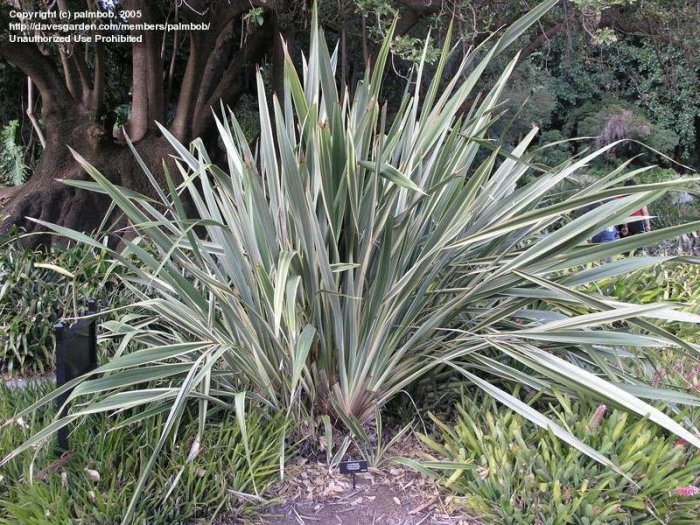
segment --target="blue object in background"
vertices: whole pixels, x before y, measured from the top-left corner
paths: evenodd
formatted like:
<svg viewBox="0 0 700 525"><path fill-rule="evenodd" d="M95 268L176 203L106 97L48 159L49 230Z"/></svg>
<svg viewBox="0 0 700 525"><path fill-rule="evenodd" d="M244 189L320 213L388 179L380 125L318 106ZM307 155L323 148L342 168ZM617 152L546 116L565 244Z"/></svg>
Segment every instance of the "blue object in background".
<svg viewBox="0 0 700 525"><path fill-rule="evenodd" d="M609 227L595 235L592 239L592 243L600 243L609 242L618 239L619 235L616 226L609 226Z"/></svg>

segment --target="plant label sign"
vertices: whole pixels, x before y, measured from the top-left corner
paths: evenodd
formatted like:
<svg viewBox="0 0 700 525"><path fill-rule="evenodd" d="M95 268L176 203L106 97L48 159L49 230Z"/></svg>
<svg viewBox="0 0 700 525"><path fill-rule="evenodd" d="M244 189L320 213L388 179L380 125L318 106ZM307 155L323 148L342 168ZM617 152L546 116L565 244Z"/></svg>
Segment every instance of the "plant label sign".
<svg viewBox="0 0 700 525"><path fill-rule="evenodd" d="M368 461L364 460L359 460L357 461L347 461L339 463L339 470L341 474L352 475L353 485L353 489L357 488L356 487L356 473L363 473L368 471Z"/></svg>
<svg viewBox="0 0 700 525"><path fill-rule="evenodd" d="M341 474L349 475L352 474L363 473L368 471L368 462L365 460L361 460L359 461L347 461L339 463L339 470Z"/></svg>

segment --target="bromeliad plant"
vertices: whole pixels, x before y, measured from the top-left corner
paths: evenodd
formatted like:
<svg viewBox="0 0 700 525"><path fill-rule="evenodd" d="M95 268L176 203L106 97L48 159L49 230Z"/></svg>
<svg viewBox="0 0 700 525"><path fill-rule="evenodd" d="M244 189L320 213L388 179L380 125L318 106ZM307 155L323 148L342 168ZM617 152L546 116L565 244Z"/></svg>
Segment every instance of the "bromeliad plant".
<svg viewBox="0 0 700 525"><path fill-rule="evenodd" d="M655 523L697 523L700 516L700 500L693 496L700 490L695 485L700 476L700 456L682 440L675 440L649 421L632 417L626 412L556 394L559 404L556 408L539 401L540 407L595 448L604 452L625 468L631 479L620 476L563 444L549 431L535 428L519 416L480 396L462 399L453 421L443 422L432 416L436 436L418 435L430 451L429 464L439 469L444 464L449 470L441 480L449 492L456 496L453 504L492 523L517 524L548 523L552 524Z"/></svg>
<svg viewBox="0 0 700 525"><path fill-rule="evenodd" d="M425 81L421 61L392 121L381 99L381 84L392 35L377 55L376 63L352 92L339 91L333 75L336 61L314 19L309 57L303 61L301 78L287 56L283 94L269 103L261 77L257 79L261 134L257 150L251 150L233 113L217 121L228 163L225 169L214 164L200 140L186 147L162 129L176 152L182 183L176 184L166 169L169 186L163 190L144 166L145 175L154 183L154 199L116 187L76 154L95 182L67 181L74 186L108 193L139 233L114 260L128 270L123 279L166 335L145 334L147 349L121 352L94 373L103 376L78 385L71 397L79 402L70 414L27 441L15 454L41 441L60 426L87 413L149 405L151 413L168 413L154 459L170 436L175 436L180 415L191 402L200 408L201 434L210 405L243 403L240 393L297 419L327 414L341 419L358 436L378 408L431 371L453 371L600 462L612 466L611 461L497 386L505 380L548 392L554 384L567 391L610 400L661 425L699 447L700 439L640 397L663 397L617 368L618 359L632 359L636 349L672 344L694 354L698 351L647 320L655 318L697 322L697 316L673 311L667 304L635 305L576 291L581 285L656 263L659 259L624 259L573 275L566 271L698 227L693 223L601 245L589 245L586 240L607 225L623 223L632 212L682 183L673 182L622 188L620 183L640 172L620 168L598 182L554 205L547 199L557 185L612 148L614 144L548 171L534 166L527 150L538 130L533 130L512 150L490 138L491 125L498 116L498 99L518 58L513 59L491 91L478 98L472 91L486 67L556 2L547 0L490 43L464 58L452 79L442 78L450 53L449 34L432 80ZM77 241L95 244L88 236L46 223L48 227ZM627 320L637 330L630 334L612 328L618 320ZM137 342L140 328L124 323L123 332ZM185 199L196 208L196 219L187 218ZM590 204L600 204L592 213L579 214ZM538 173L527 183L520 182L527 173Z"/></svg>

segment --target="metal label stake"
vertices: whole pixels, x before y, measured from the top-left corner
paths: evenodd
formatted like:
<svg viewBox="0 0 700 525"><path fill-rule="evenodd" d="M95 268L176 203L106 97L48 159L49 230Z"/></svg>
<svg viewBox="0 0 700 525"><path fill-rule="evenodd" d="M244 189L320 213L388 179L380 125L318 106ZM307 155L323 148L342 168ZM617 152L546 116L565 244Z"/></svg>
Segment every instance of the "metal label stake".
<svg viewBox="0 0 700 525"><path fill-rule="evenodd" d="M339 463L339 473L346 475L352 475L353 485L353 489L357 488L356 487L356 473L363 473L368 471L368 462L365 460L360 460L358 461L348 461Z"/></svg>

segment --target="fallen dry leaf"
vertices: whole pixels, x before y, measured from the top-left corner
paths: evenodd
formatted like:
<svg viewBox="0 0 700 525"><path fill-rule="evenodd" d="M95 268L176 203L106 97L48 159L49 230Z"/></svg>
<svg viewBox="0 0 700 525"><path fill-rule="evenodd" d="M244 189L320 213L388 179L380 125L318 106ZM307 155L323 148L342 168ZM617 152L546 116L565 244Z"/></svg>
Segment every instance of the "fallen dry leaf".
<svg viewBox="0 0 700 525"><path fill-rule="evenodd" d="M433 497L421 505L415 508L409 512L409 515L414 515L419 513L434 504L437 499L437 497Z"/></svg>
<svg viewBox="0 0 700 525"><path fill-rule="evenodd" d="M49 476L59 471L72 457L73 453L69 451L65 451L56 461L53 462L35 476L36 480L43 481L47 480Z"/></svg>
<svg viewBox="0 0 700 525"><path fill-rule="evenodd" d="M86 468L84 469L89 480L97 482L98 481L100 481L101 477L98 471L91 469Z"/></svg>
<svg viewBox="0 0 700 525"><path fill-rule="evenodd" d="M194 460L200 452L201 446L199 439L195 439L192 444L190 451L187 458L187 462L190 462Z"/></svg>

